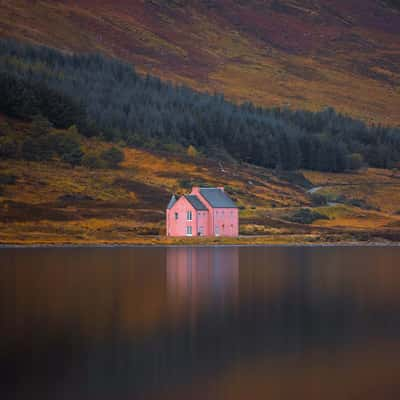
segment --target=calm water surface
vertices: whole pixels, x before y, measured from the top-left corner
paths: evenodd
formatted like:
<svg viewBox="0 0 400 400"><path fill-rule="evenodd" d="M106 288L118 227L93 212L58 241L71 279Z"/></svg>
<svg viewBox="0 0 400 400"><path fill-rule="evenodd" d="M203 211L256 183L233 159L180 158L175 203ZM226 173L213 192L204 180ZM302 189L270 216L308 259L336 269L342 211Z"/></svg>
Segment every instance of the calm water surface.
<svg viewBox="0 0 400 400"><path fill-rule="evenodd" d="M234 399L320 399L400 400L400 248L353 247L199 248L74 248L0 249L0 399L97 399Z"/></svg>

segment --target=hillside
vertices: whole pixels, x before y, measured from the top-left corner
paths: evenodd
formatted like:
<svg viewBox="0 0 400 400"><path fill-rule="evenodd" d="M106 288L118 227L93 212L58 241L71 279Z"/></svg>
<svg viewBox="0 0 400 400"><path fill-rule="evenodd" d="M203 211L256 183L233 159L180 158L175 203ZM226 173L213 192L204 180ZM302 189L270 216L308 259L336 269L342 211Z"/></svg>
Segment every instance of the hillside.
<svg viewBox="0 0 400 400"><path fill-rule="evenodd" d="M370 169L352 173L330 174L312 171L296 172L279 172L246 164L213 161L201 156L194 157L122 147L125 157L120 168L89 168L82 165L73 167L58 157L46 161L0 160L0 243L168 243L179 243L179 239L168 240L160 235L165 233L164 211L171 193L183 194L194 185L223 185L240 207L240 233L246 236L232 242L244 243L332 242L354 240L400 240L400 174L382 169ZM99 153L113 145L95 138L79 137L79 142L85 152ZM32 129L30 123L0 116L2 125L5 120L16 137L25 137ZM320 187L318 195L308 192L313 186ZM62 130L54 133L62 136ZM219 243L225 239L214 239Z"/></svg>
<svg viewBox="0 0 400 400"><path fill-rule="evenodd" d="M172 0L168 1L152 0L100 0L59 1L3 0L0 9L0 36L12 37L71 51L99 51L134 63L140 72L149 72L165 79L187 84L197 89L222 92L231 100L249 100L263 106L276 106L289 105L294 108L316 110L328 105L369 122L398 125L400 120L400 12L396 2L380 0L306 0L253 0L244 2L237 0Z"/></svg>
<svg viewBox="0 0 400 400"><path fill-rule="evenodd" d="M0 40L0 91L3 95L0 99L0 111L9 116L28 120L38 115L45 117L54 127L67 129L74 125L87 137L97 136L104 140L123 143L124 145L158 150L163 149L175 154L185 152L187 148L212 158L233 159L269 168L288 170L305 169L334 172L341 172L359 169L362 165L380 168L397 168L400 162L400 129L381 125L368 125L359 120L341 114L330 108L315 112L282 108L260 108L249 102L238 105L226 100L223 94L212 95L196 91L186 86L178 86L161 81L159 77L148 75L144 77L137 73L132 65L97 54L71 55L46 47L23 44L12 40ZM52 144L51 136L36 142L36 153L47 153ZM10 135L7 140L15 144L17 140ZM37 154L34 159L43 159Z"/></svg>

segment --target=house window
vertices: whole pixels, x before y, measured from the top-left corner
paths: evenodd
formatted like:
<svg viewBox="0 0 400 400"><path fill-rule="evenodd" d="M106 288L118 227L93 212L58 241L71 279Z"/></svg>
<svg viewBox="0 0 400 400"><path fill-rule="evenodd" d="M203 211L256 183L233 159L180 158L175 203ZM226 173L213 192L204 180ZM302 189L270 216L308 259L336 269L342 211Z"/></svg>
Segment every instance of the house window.
<svg viewBox="0 0 400 400"><path fill-rule="evenodd" d="M192 226L187 226L186 229L186 235L188 236L192 236Z"/></svg>
<svg viewBox="0 0 400 400"><path fill-rule="evenodd" d="M187 211L187 221L192 221L192 211Z"/></svg>
<svg viewBox="0 0 400 400"><path fill-rule="evenodd" d="M201 236L205 235L204 234L204 228L205 227L201 226L200 225L198 235Z"/></svg>
<svg viewBox="0 0 400 400"><path fill-rule="evenodd" d="M178 212L175 212L175 220L178 220L179 216Z"/></svg>
<svg viewBox="0 0 400 400"><path fill-rule="evenodd" d="M219 226L215 226L215 235L218 236L219 236L220 232L219 231Z"/></svg>

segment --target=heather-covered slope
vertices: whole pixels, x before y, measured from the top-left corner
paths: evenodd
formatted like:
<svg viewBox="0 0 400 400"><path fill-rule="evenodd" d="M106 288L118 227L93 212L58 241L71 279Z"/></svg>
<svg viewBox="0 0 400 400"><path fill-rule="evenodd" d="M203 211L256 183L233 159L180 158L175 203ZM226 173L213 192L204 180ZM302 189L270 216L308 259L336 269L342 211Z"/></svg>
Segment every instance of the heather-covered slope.
<svg viewBox="0 0 400 400"><path fill-rule="evenodd" d="M3 0L0 9L0 35L22 39L45 44L66 50L83 51L100 51L133 62L139 70L173 80L186 83L198 89L217 90L225 93L227 97L238 100L248 99L265 106L289 104L295 108L317 109L327 105L365 120L399 125L400 121L400 12L394 1L374 0L306 0L253 0L249 1L229 0L172 0L168 1L154 0L107 0L51 1Z"/></svg>

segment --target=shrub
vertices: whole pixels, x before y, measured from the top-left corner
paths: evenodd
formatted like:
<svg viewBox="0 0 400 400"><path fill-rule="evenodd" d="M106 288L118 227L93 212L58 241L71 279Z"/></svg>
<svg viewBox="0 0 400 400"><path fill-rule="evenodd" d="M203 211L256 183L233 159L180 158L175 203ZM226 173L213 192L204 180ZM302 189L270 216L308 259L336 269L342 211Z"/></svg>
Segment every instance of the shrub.
<svg viewBox="0 0 400 400"><path fill-rule="evenodd" d="M51 135L45 135L45 136L34 138L30 136L26 137L22 144L22 148L21 150L22 154L22 158L29 161L48 161L53 157L54 153L54 147L53 140Z"/></svg>
<svg viewBox="0 0 400 400"><path fill-rule="evenodd" d="M106 166L110 168L117 168L119 165L124 159L124 155L122 151L117 148L113 146L109 149L102 152L100 158L104 161Z"/></svg>
<svg viewBox="0 0 400 400"><path fill-rule="evenodd" d="M17 178L15 175L11 174L0 174L0 184L3 185L12 185L16 183L17 179Z"/></svg>
<svg viewBox="0 0 400 400"><path fill-rule="evenodd" d="M80 165L82 161L83 155L83 153L79 145L78 146L74 146L68 149L61 157L62 161L63 161L73 166Z"/></svg>
<svg viewBox="0 0 400 400"><path fill-rule="evenodd" d="M38 115L33 118L31 125L31 136L36 138L47 135L49 134L52 127L51 123L44 117L40 115Z"/></svg>
<svg viewBox="0 0 400 400"><path fill-rule="evenodd" d="M303 224L312 224L314 221L319 220L328 220L329 218L325 215L311 210L307 208L302 208L286 218L288 220L292 222Z"/></svg>
<svg viewBox="0 0 400 400"><path fill-rule="evenodd" d="M0 121L0 137L3 136L7 136L11 135L12 131L11 127L7 121Z"/></svg>
<svg viewBox="0 0 400 400"><path fill-rule="evenodd" d="M161 149L166 151L170 153L183 153L185 152L185 148L181 145L177 143L168 143L164 144L161 144Z"/></svg>
<svg viewBox="0 0 400 400"><path fill-rule="evenodd" d="M348 169L353 170L357 170L361 168L363 164L363 158L361 154L357 153L353 153L347 156L347 161Z"/></svg>
<svg viewBox="0 0 400 400"><path fill-rule="evenodd" d="M190 145L187 149L187 155L193 158L197 157L198 156L198 152L194 146L192 145Z"/></svg>
<svg viewBox="0 0 400 400"><path fill-rule="evenodd" d="M312 187L313 186L311 182L303 175L303 173L295 171L277 171L276 174L278 178L286 181L294 185L295 185L308 189Z"/></svg>
<svg viewBox="0 0 400 400"><path fill-rule="evenodd" d="M327 204L327 200L325 196L324 196L320 194L314 193L309 197L311 197L311 201L313 206L316 207L323 206Z"/></svg>
<svg viewBox="0 0 400 400"><path fill-rule="evenodd" d="M75 132L68 131L63 133L54 135L54 146L56 153L61 157L62 161L66 162L74 166L76 165L80 165L82 161L83 153L79 142L78 140L80 135L76 135Z"/></svg>
<svg viewBox="0 0 400 400"><path fill-rule="evenodd" d="M358 199L354 198L352 199L346 200L346 202L345 203L350 205L356 207L366 210L372 210L379 211L379 207L375 207L369 204L363 199Z"/></svg>
<svg viewBox="0 0 400 400"><path fill-rule="evenodd" d="M70 138L75 139L73 140L79 141L80 136L78 128L77 129L76 125L73 125L69 127L67 131Z"/></svg>
<svg viewBox="0 0 400 400"><path fill-rule="evenodd" d="M102 168L104 167L104 163L102 159L97 155L93 153L88 153L83 156L82 161L82 165L90 169L97 169Z"/></svg>
<svg viewBox="0 0 400 400"><path fill-rule="evenodd" d="M0 159L16 158L17 154L18 146L16 141L8 137L0 137Z"/></svg>

